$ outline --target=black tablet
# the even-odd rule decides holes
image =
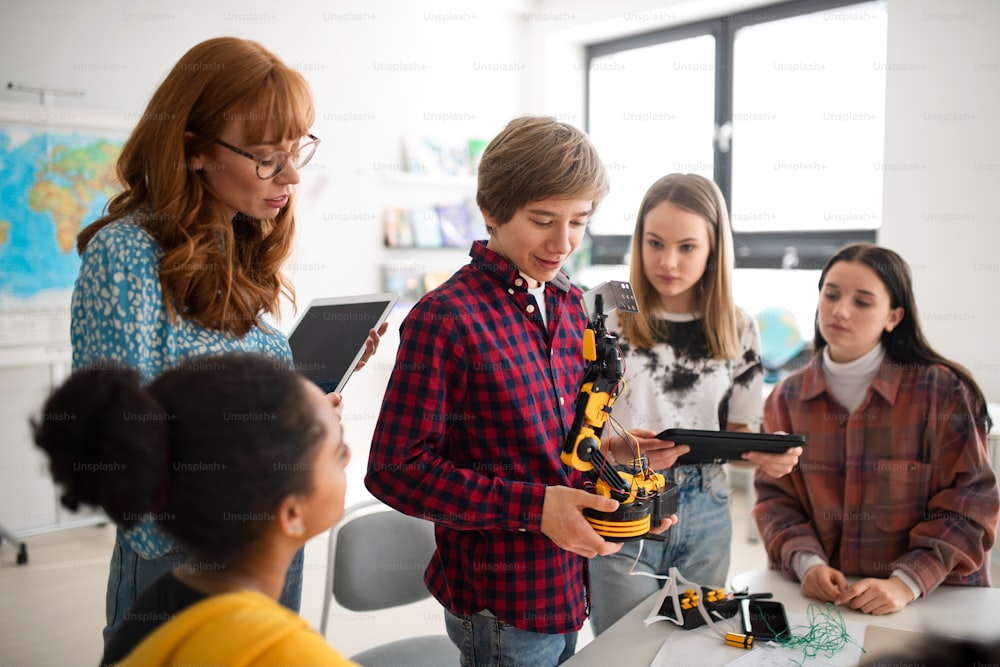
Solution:
[[[340,392],[343,388],[363,354],[370,329],[378,329],[387,318],[399,295],[393,292],[326,298],[313,300],[292,329],[288,337],[295,368],[327,392]]]
[[[711,463],[740,460],[743,452],[754,451],[781,453],[791,447],[807,445],[804,436],[795,434],[785,435],[672,428],[665,430],[657,435],[657,439],[674,441],[677,445],[686,444],[692,449],[677,460],[677,464]]]

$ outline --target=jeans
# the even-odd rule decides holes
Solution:
[[[665,533],[666,542],[643,540],[640,561],[636,563],[640,541],[627,542],[620,551],[609,556],[591,559],[589,566],[592,604],[590,619],[595,635],[599,634],[664,585],[664,580],[640,575],[629,575],[628,571],[665,575],[675,566],[686,579],[705,586],[724,587],[729,567],[732,527],[729,500],[730,491],[725,473],[720,464],[679,466],[664,473],[669,478],[671,472],[678,487],[678,523]]]
[[[445,609],[445,622],[447,633],[452,641],[460,650],[462,667],[554,667],[571,658],[576,650],[577,632],[565,634],[551,634],[537,633],[518,629],[499,620],[488,611],[468,616],[456,615]]]
[[[150,559],[141,558],[131,549],[119,528],[111,561],[106,600],[106,626],[103,632],[105,644],[114,635],[124,617],[138,597],[157,579],[185,562],[188,553],[178,549],[158,558]],[[300,607],[302,586],[304,549],[299,549],[289,568],[281,598],[281,604],[297,613]]]

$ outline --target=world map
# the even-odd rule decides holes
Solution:
[[[122,138],[97,133],[46,130],[12,123],[0,123],[0,311],[32,307],[32,302],[55,293],[70,293],[81,263],[75,248],[75,238],[82,226],[99,217],[109,197],[119,191],[114,182],[114,166],[123,142]]]

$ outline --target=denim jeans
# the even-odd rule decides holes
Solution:
[[[106,602],[106,626],[103,632],[105,644],[118,629],[120,623],[139,595],[161,576],[171,571],[187,559],[187,553],[181,550],[175,550],[159,558],[144,559],[131,549],[119,528],[110,565]],[[303,549],[298,551],[289,568],[280,604],[298,613],[301,600],[304,554]]]
[[[499,620],[487,611],[469,616],[456,615],[445,609],[445,621],[447,633],[452,641],[460,650],[462,667],[554,667],[571,658],[576,650],[577,632],[565,634],[551,634],[537,633],[518,629]]]
[[[592,606],[590,619],[595,635],[599,634],[664,585],[664,580],[641,575],[628,575],[629,570],[666,576],[671,566],[676,567],[685,578],[701,585],[723,587],[729,570],[732,527],[729,503],[730,492],[725,472],[720,464],[679,466],[665,474],[669,478],[671,472],[678,487],[678,523],[665,533],[666,542],[643,540],[640,561],[636,563],[640,541],[626,543],[620,551],[609,556],[591,559],[589,566]]]

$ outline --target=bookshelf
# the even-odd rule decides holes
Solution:
[[[486,238],[485,224],[475,202],[477,178],[474,172],[478,161],[475,157],[486,144],[474,139],[448,143],[425,137],[404,137],[402,141],[402,162],[397,169],[385,169],[380,172],[380,195],[385,257],[382,267],[383,286],[386,290],[399,292],[403,303],[411,303],[444,280],[468,261],[468,254],[472,241]]]
[[[475,177],[468,175],[433,175],[402,172],[383,176],[384,192],[380,199],[384,202],[382,213],[384,257],[381,268],[383,289],[400,293],[402,304],[414,303],[422,294],[438,285],[468,261],[468,252],[473,240],[485,238],[485,227],[475,203]]]

